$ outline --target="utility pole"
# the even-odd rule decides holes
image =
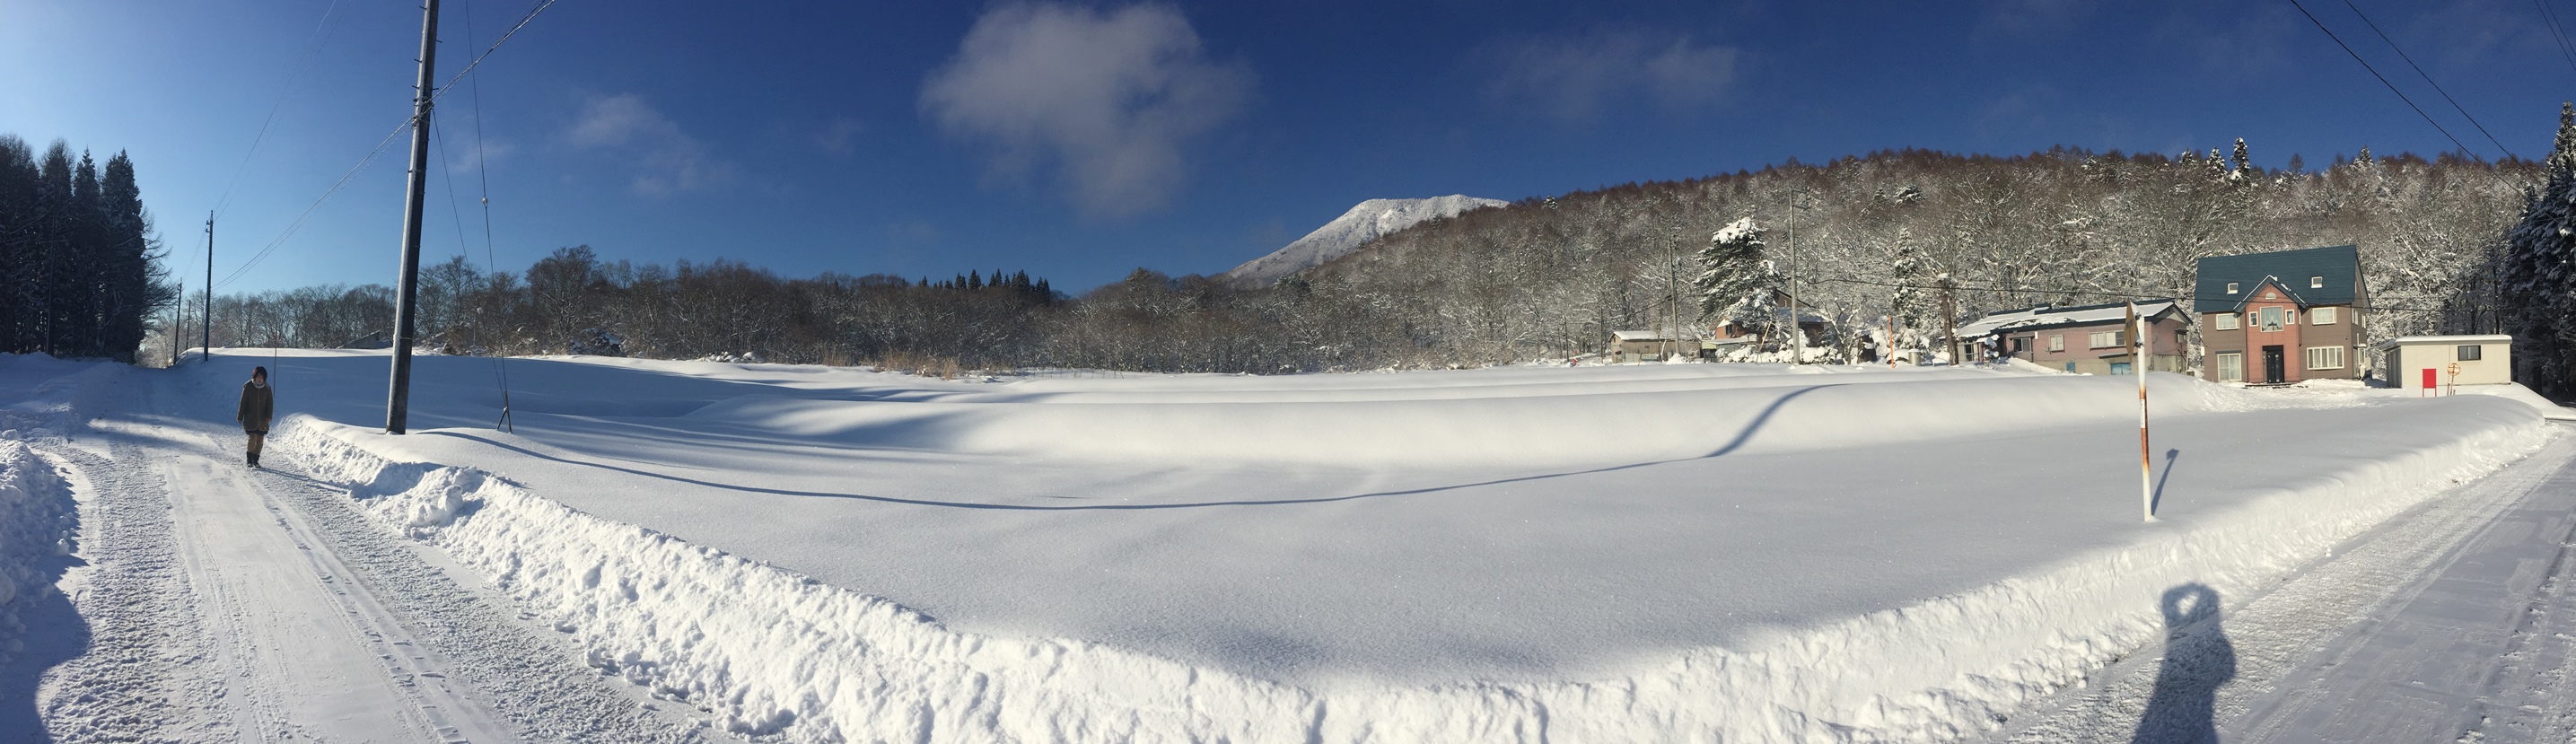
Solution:
[[[2147,375],[2148,367],[2146,363],[2149,350],[2146,333],[2147,320],[2139,315],[2136,302],[2131,300],[2127,305],[2128,325],[2130,329],[2132,372],[2138,379],[2137,395],[2140,406],[2140,432],[2142,521],[2155,522],[2151,467],[2148,409]]]
[[[1941,320],[1950,366],[1960,366],[1963,361],[1956,338],[1953,284],[1949,274],[1945,273],[1938,274],[1937,279],[1941,292]]]
[[[184,281],[177,288],[178,301],[174,302],[172,324],[168,330],[167,340],[170,348],[170,366],[174,367],[178,364],[181,347],[177,345],[183,342],[179,334],[184,333]]]
[[[1798,197],[1804,190],[1803,186],[1793,187],[1788,204],[1788,245],[1789,271],[1786,283],[1788,300],[1790,336],[1794,343],[1792,365],[1803,364],[1803,350],[1805,341],[1796,295],[1797,268],[1796,237],[1796,216],[1799,210]]]
[[[423,25],[412,132],[409,173],[403,227],[396,313],[385,432],[399,435],[407,432],[408,389],[411,375],[411,352],[414,341],[420,240],[432,107],[434,61],[439,0],[425,0]]]
[[[212,282],[215,214],[211,209],[206,223],[207,249],[205,303],[201,319],[201,350],[204,357],[210,360],[211,350],[211,319],[213,312]]]

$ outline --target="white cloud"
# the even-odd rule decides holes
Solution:
[[[1097,216],[1125,216],[1161,207],[1185,179],[1184,144],[1239,114],[1251,95],[1255,77],[1245,65],[1209,60],[1191,24],[1175,9],[1157,4],[1106,10],[1059,4],[1013,4],[987,11],[966,34],[955,57],[926,77],[921,97],[922,110],[948,135],[992,145],[991,178],[1016,179],[1052,164],[1069,199],[1082,211]]]
[[[738,171],[730,162],[714,157],[704,144],[686,133],[674,122],[644,102],[640,96],[631,93],[612,96],[589,96],[565,138],[576,147],[628,155],[635,170],[630,186],[639,193],[656,196],[726,184],[735,180]]]
[[[1500,68],[1487,91],[1500,102],[1535,106],[1562,124],[1574,125],[1592,122],[1610,108],[1640,99],[1671,110],[1692,110],[1719,100],[1735,79],[1739,50],[1731,46],[1695,44],[1688,36],[1614,30],[1575,37],[1518,40],[1489,47],[1488,56]]]

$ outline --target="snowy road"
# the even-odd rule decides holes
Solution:
[[[47,672],[33,694],[44,730],[33,738],[53,741],[314,742],[704,741],[703,728],[630,697],[629,687],[606,685],[571,646],[536,630],[439,566],[440,556],[384,534],[349,508],[345,493],[302,477],[273,451],[271,471],[249,471],[235,461],[238,433],[209,431],[154,414],[166,392],[130,376],[116,381],[119,404],[74,440],[38,449],[61,465],[80,504],[84,565],[62,582],[83,627],[53,629],[61,638],[87,638],[83,652]]]
[[[2529,458],[2354,538],[2320,561],[2245,602],[2220,597],[2226,611],[2183,606],[2166,641],[2093,675],[2087,684],[2023,714],[1990,739],[2014,742],[2372,742],[2383,741],[2564,742],[2576,738],[2576,692],[2566,665],[2576,648],[2576,437],[2562,435]]]

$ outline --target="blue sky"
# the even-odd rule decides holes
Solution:
[[[1906,146],[2010,155],[2060,145],[2169,152],[2250,141],[2257,160],[2278,168],[2295,152],[2313,166],[2367,144],[2378,153],[2456,149],[2285,1],[2276,2],[1640,3],[694,3],[561,0],[505,45],[441,104],[424,257],[484,256],[474,155],[477,97],[498,265],[516,271],[559,245],[587,244],[612,261],[739,260],[800,277],[826,271],[946,276],[970,270],[1027,269],[1077,291],[1145,266],[1176,274],[1217,272],[1283,244],[1364,199],[1452,194],[1514,199],[1641,180],[1683,178]],[[408,3],[311,0],[0,2],[0,132],[134,156],[148,205],[192,292],[202,286],[205,212],[222,204],[215,272],[225,293],[338,282],[392,283],[404,167],[401,139],[290,233],[298,216],[407,116],[420,12]],[[2576,71],[2532,2],[2351,0],[2507,147],[2528,158],[2547,152],[2559,101],[2576,95]],[[2398,58],[2341,0],[2301,1],[2482,157],[2500,152]],[[439,70],[442,81],[533,6],[531,0],[445,0]],[[2543,0],[2572,23],[2576,2]]]

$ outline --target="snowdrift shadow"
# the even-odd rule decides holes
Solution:
[[[2220,622],[2221,597],[2210,587],[2195,582],[2174,587],[2164,593],[2160,606],[2166,629],[2165,652],[2151,696],[2131,744],[2214,744],[2219,741],[2214,719],[2215,691],[2236,676],[2236,656]]]
[[[20,587],[11,605],[24,629],[21,650],[15,654],[0,654],[0,740],[41,742],[56,740],[47,730],[35,700],[42,675],[50,669],[87,654],[93,641],[90,628],[66,595],[52,587],[69,569],[86,564],[77,557],[63,556],[37,566],[43,587]]]
[[[1722,457],[1744,448],[1789,401],[1820,389],[1840,386],[1827,384],[1802,389],[1772,400],[1727,443],[1706,454],[1692,457],[1629,463],[1559,472],[1490,479],[1474,482],[1336,496],[1293,499],[1241,500],[1146,504],[1034,505],[945,501],[862,494],[807,491],[750,486],[697,479],[551,455],[486,437],[457,431],[425,431],[420,433],[464,439],[543,460],[707,487],[751,493],[805,497],[849,499],[924,506],[1013,511],[1124,511],[1233,506],[1268,506],[1329,503],[1382,497],[1416,495],[1612,472],[1694,460]]]

